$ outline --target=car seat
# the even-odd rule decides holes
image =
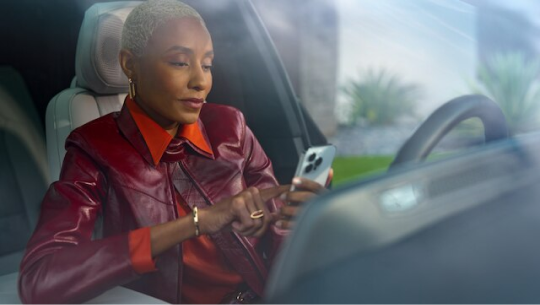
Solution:
[[[0,227],[0,275],[16,272],[25,249],[26,243],[36,224],[41,200],[49,183],[46,156],[45,139],[42,125],[26,86],[20,74],[14,69],[10,67],[0,67]]]
[[[94,119],[112,112],[120,110],[128,90],[128,81],[118,62],[118,55],[120,48],[120,40],[122,28],[125,20],[132,9],[142,2],[136,1],[97,3],[86,11],[79,35],[76,52],[76,75],[69,89],[64,90],[55,96],[47,106],[46,117],[47,148],[51,179],[56,181],[59,177],[62,161],[66,152],[64,146],[66,138],[72,130]]]

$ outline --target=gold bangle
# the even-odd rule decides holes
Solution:
[[[195,235],[197,238],[200,234],[199,222],[198,215],[198,208],[196,207],[194,207],[192,211],[193,218],[195,227]]]

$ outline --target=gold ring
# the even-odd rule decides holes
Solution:
[[[252,212],[250,215],[251,218],[254,219],[262,218],[264,215],[264,214],[263,210],[259,210]]]

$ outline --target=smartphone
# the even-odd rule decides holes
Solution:
[[[336,151],[336,147],[332,145],[325,145],[323,146],[314,146],[307,149],[301,156],[295,173],[295,177],[303,177],[314,181],[324,186],[328,177]],[[294,186],[291,186],[291,191],[294,191]]]

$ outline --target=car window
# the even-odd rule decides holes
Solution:
[[[422,0],[339,0],[335,1],[314,0],[296,5],[293,18],[279,8],[281,1],[272,7],[254,0],[274,40],[301,101],[330,142],[337,146],[337,157],[334,163],[335,185],[355,180],[368,173],[386,170],[401,145],[430,114],[444,103],[459,96],[469,94],[483,94],[494,100],[505,113],[511,136],[537,130],[539,126],[540,90],[539,24],[533,12],[539,12],[540,4],[534,1]],[[442,140],[428,159],[436,159],[467,150],[484,142],[483,127],[479,119],[469,119],[459,125]]]

